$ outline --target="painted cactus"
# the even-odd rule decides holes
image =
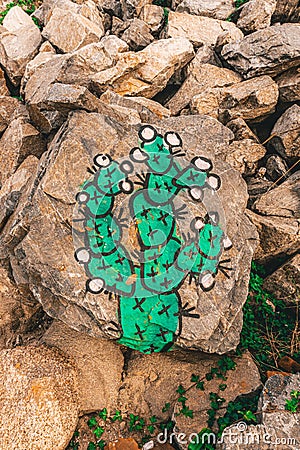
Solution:
[[[231,242],[222,230],[217,212],[210,211],[204,218],[197,217],[189,218],[184,205],[177,206],[178,193],[186,189],[193,200],[201,201],[205,190],[217,190],[221,183],[220,178],[212,172],[212,162],[206,158],[198,156],[183,168],[180,159],[183,155],[181,136],[173,132],[167,132],[163,137],[152,126],[146,125],[139,130],[139,146],[130,151],[129,159],[121,162],[113,161],[109,155],[99,154],[94,159],[94,177],[85,183],[76,198],[84,232],[84,245],[76,250],[75,255],[78,262],[84,266],[88,279],[86,284],[87,290],[96,295],[102,292],[117,296],[119,305],[118,318],[119,324],[113,323],[120,331],[120,343],[145,353],[169,350],[180,334],[182,321],[185,316],[200,319],[195,308],[181,302],[179,288],[187,277],[204,291],[212,290],[219,268],[227,275],[226,270],[231,270],[220,262],[221,253],[231,247]],[[114,214],[115,199],[121,194],[129,194],[129,217],[122,218],[122,208],[119,215]],[[132,253],[124,245],[124,231],[128,229],[130,220],[134,228],[138,247]],[[128,177],[135,177],[140,188],[134,190],[134,182]],[[184,233],[178,226],[178,221],[186,223]],[[142,165],[146,172],[138,170]]]

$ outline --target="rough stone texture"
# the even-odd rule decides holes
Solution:
[[[250,33],[262,29],[269,27],[271,23],[272,14],[274,13],[276,5],[276,0],[251,0],[243,6],[241,13],[237,22],[237,26],[245,32],[249,32]]]
[[[71,11],[56,7],[53,11],[50,19],[42,33],[43,37],[47,39],[64,53],[71,52],[91,43],[99,41],[104,34],[104,28],[93,22],[87,18]]]
[[[287,177],[284,175],[288,172],[288,167],[286,163],[280,156],[276,155],[272,155],[267,159],[266,164],[266,177],[272,181],[276,181],[280,179],[280,181],[285,181],[283,180]]]
[[[73,360],[78,370],[78,389],[79,405],[81,413],[86,413],[99,410],[105,408],[112,411],[115,407],[118,393],[121,382],[124,359],[119,346],[113,342],[91,337],[85,334],[80,333],[68,327],[60,321],[55,321],[42,337],[42,342],[51,347],[59,348]]]
[[[272,75],[276,75],[292,67],[299,65],[300,59],[300,24],[284,24],[280,25],[275,25],[262,30],[257,31],[245,37],[238,42],[225,45],[222,51],[222,56],[227,63],[246,78],[250,78],[256,76],[265,74]]]
[[[173,115],[177,114],[188,105],[194,96],[209,88],[228,86],[238,82],[242,79],[240,76],[232,71],[224,68],[221,68],[211,64],[198,64],[197,54],[190,64],[187,70],[188,72],[186,79],[178,91],[166,105],[170,110]]]
[[[290,399],[290,394],[292,390],[299,390],[300,380],[300,375],[283,376],[278,374],[270,377],[266,383],[260,398],[260,409],[262,413],[261,424],[256,426],[250,425],[242,432],[238,424],[224,429],[223,436],[223,443],[217,445],[217,450],[255,450],[259,448],[260,450],[268,450],[274,447],[279,450],[294,450],[299,448],[300,442],[299,432],[300,416],[299,412],[293,414],[285,410],[285,405],[286,399]],[[249,443],[249,435],[253,440]]]
[[[35,58],[32,59],[26,66],[24,74],[22,79],[21,86],[21,93],[24,94],[26,85],[31,76],[32,76],[37,69],[43,66],[49,61],[51,61],[50,65],[56,59],[61,57],[54,52],[56,51],[44,51],[38,53]]]
[[[300,247],[300,238],[299,219],[300,215],[299,204],[299,186],[300,172],[298,171],[279,186],[262,195],[254,204],[254,211],[258,214],[248,213],[249,217],[256,226],[260,236],[260,243],[255,254],[255,258],[263,262],[286,254],[291,255],[297,252]]]
[[[180,12],[184,12],[195,15],[202,16],[210,17],[216,19],[226,20],[231,14],[235,10],[234,1],[232,0],[183,0],[178,5],[176,11]],[[178,4],[178,0],[174,1]]]
[[[0,133],[3,133],[13,119],[17,117],[21,111],[22,107],[21,103],[18,99],[10,97],[11,96],[1,96],[0,99]]]
[[[45,142],[38,132],[34,127],[21,117],[13,120],[8,127],[1,138],[0,143],[0,164],[1,168],[0,183],[2,183],[12,174],[13,174],[22,161],[30,154],[37,156],[41,155],[45,149]]]
[[[25,12],[18,6],[13,6],[4,19],[2,28],[0,32],[0,62],[12,83],[17,86],[20,82],[25,70],[26,65],[36,54],[41,41],[41,34],[39,29]]]
[[[300,16],[300,10],[299,1],[297,0],[278,0],[276,4],[276,8],[272,19],[275,22],[299,22]]]
[[[257,137],[244,120],[245,119],[239,118],[235,118],[237,119],[233,119],[226,124],[227,127],[232,130],[235,136],[235,140],[239,140],[250,139],[255,142],[259,142]]]
[[[0,97],[9,95],[9,92],[7,87],[5,78],[4,73],[2,69],[0,69]]]
[[[141,95],[147,98],[151,98],[164,89],[167,83],[176,70],[180,69],[186,65],[194,55],[193,48],[190,42],[184,38],[176,38],[172,39],[163,39],[152,43],[143,50],[134,54],[126,53],[120,55],[117,65],[92,77],[93,87],[98,91],[105,91],[109,85],[115,92],[121,95],[134,96]]]
[[[274,112],[278,97],[278,88],[276,83],[268,76],[262,76],[221,88],[214,87],[205,90],[199,94],[193,97],[191,104],[191,111],[202,114],[207,114],[226,122],[234,118],[240,117],[246,120],[261,121],[269,114]]]
[[[115,442],[111,442],[105,446],[104,450],[139,450],[139,447],[137,443],[134,439],[131,438],[125,439],[120,438],[119,440]]]
[[[159,32],[163,25],[164,17],[164,9],[160,6],[150,4],[146,4],[142,9],[139,18],[145,22],[150,28],[152,33],[156,33]]]
[[[170,111],[159,103],[147,98],[141,97],[136,97],[130,98],[121,96],[110,90],[108,90],[100,96],[100,100],[108,104],[115,106],[119,106],[122,108],[127,109],[129,108],[137,111],[140,118],[140,122],[151,123],[159,119],[170,117]]]
[[[220,157],[230,164],[234,168],[243,174],[247,175],[247,176],[255,174],[258,166],[257,163],[259,160],[265,156],[266,150],[261,144],[257,143],[250,139],[244,139],[242,140],[234,141],[225,149],[220,153]]]
[[[264,280],[264,288],[270,292],[273,293],[276,298],[282,300],[286,303],[291,305],[300,300],[299,299],[300,273],[300,255],[296,255],[287,262],[282,266],[270,275]]]
[[[283,102],[292,102],[300,100],[300,68],[295,67],[289,70],[284,73],[275,79],[278,85],[280,94],[280,100]]]
[[[234,38],[232,40],[236,40],[236,32],[242,39],[243,34],[239,31],[234,23],[219,20],[206,17],[170,11],[168,18],[167,36],[173,38],[185,37],[190,40],[193,45],[197,47],[201,46],[204,44],[215,46],[218,36],[224,31],[228,31],[233,34]]]
[[[195,352],[176,352],[172,354],[141,355],[134,353],[128,364],[127,375],[124,381],[123,387],[120,391],[120,405],[126,410],[133,411],[147,417],[154,415],[161,420],[166,420],[172,412],[175,423],[175,431],[176,435],[182,432],[188,436],[192,433],[196,433],[207,426],[207,415],[203,412],[208,410],[210,406],[209,392],[218,392],[220,380],[216,379],[209,381],[204,381],[204,391],[192,387],[186,394],[187,399],[186,405],[195,412],[193,419],[175,415],[181,405],[175,403],[178,396],[176,390],[180,384],[186,388],[191,387],[191,374],[197,374],[202,379],[213,367],[217,367],[218,358],[214,356],[209,356]],[[226,375],[228,377],[226,383],[228,387],[221,393],[226,400],[226,405],[240,395],[251,393],[260,387],[261,383],[258,369],[248,353],[241,358],[234,359],[237,364],[235,370],[229,370]],[[171,411],[161,412],[167,399],[171,406]],[[183,449],[187,449],[187,445],[182,445]]]
[[[28,346],[0,352],[0,407],[0,448],[15,448],[22,450],[38,450],[42,449],[49,450],[55,449],[60,450],[65,449],[75,429],[78,416],[77,391],[77,375],[71,364],[58,352],[42,346],[38,347]]]
[[[141,10],[144,6],[152,3],[152,0],[120,0],[121,5],[122,15],[125,19],[130,19],[134,17],[135,16],[140,14]]]
[[[135,18],[130,22],[129,26],[120,37],[127,43],[132,50],[137,51],[142,49],[151,43],[154,39],[150,31],[150,27],[146,23],[139,19]]]
[[[285,158],[297,158],[300,154],[300,106],[295,104],[285,111],[285,112],[278,120],[274,126],[271,132],[272,139],[269,142],[269,146]]]
[[[25,332],[35,319],[34,314],[40,309],[40,305],[28,298],[22,296],[16,286],[9,277],[5,269],[0,266],[0,349],[15,346],[20,339],[21,334]],[[17,193],[16,186],[17,182],[16,181],[14,188],[9,195],[6,196],[7,203],[6,206],[6,213],[10,205],[12,209],[12,202],[14,202]],[[5,195],[1,190],[0,204],[2,208]],[[2,225],[3,214],[1,210],[0,221],[0,230]],[[20,189],[22,184],[21,180],[18,180],[19,184],[18,188]],[[24,174],[24,169],[22,175],[29,177],[29,174]],[[11,202],[9,206],[9,201]]]
[[[113,298],[108,301],[104,293],[95,298],[92,294],[86,292],[84,270],[73,258],[74,251],[70,227],[75,196],[81,183],[88,178],[86,168],[92,164],[93,157],[103,150],[115,158],[128,155],[129,150],[137,144],[137,129],[94,113],[76,112],[57,134],[47,154],[42,158],[38,180],[30,197],[14,214],[2,233],[1,244],[7,253],[16,255],[14,270],[19,277],[28,275],[28,287],[50,315],[59,318],[73,328],[101,337],[105,336],[116,339],[120,334],[111,330],[110,321],[117,321],[117,299]],[[222,185],[218,193],[224,209],[228,236],[233,239],[233,248],[226,253],[226,258],[231,258],[232,274],[228,280],[220,273],[215,288],[205,294],[193,285],[184,284],[180,290],[183,303],[187,302],[199,309],[202,320],[186,317],[183,324],[182,333],[177,342],[179,346],[221,353],[230,350],[237,345],[242,324],[241,307],[247,296],[250,262],[257,237],[255,229],[244,215],[247,199],[246,186],[239,174],[214,156],[218,149],[228,145],[233,136],[232,132],[213,119],[199,116],[185,116],[158,121],[163,130],[175,130],[181,134],[188,159],[200,154],[213,158],[216,173],[221,173]],[[184,201],[193,206],[186,195]]]

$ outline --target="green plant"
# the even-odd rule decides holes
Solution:
[[[253,357],[257,362],[262,371],[278,368],[278,361],[282,356],[289,355],[297,359],[300,355],[299,348],[299,333],[297,316],[293,308],[288,308],[284,302],[275,298],[275,297],[263,289],[264,275],[263,268],[253,262],[250,277],[248,298],[243,309],[244,320],[238,352],[242,352],[247,349],[251,352]]]
[[[300,406],[300,391],[296,390],[292,390],[290,394],[291,399],[286,399],[285,409],[290,412],[295,413],[299,410]]]
[[[235,7],[238,8],[249,1],[250,0],[236,0],[235,3]]]

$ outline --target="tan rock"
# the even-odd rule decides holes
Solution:
[[[163,24],[164,18],[164,9],[160,6],[155,5],[151,4],[146,4],[142,9],[140,13],[139,18],[145,22],[150,28],[152,33],[154,33],[158,32],[161,28]]]
[[[1,169],[0,182],[2,183],[12,174],[13,174],[22,161],[29,155],[40,156],[45,149],[45,143],[39,132],[30,124],[25,121],[22,117],[13,120],[8,127],[1,138],[0,143],[0,165]]]
[[[152,43],[143,50],[133,54],[129,52],[120,55],[117,65],[92,77],[93,85],[96,90],[100,92],[106,90],[109,86],[117,93],[121,95],[134,96],[141,95],[147,98],[151,98],[164,88],[176,69],[180,69],[187,64],[194,54],[192,46],[188,40],[184,38],[176,39],[163,39]]]
[[[230,85],[241,81],[241,77],[237,74],[230,70],[225,68],[221,68],[211,64],[204,64],[198,63],[198,57],[197,56],[192,60],[187,69],[187,77],[183,84],[176,94],[171,99],[167,104],[167,106],[171,111],[173,115],[177,114],[190,103],[193,97],[210,87],[221,87]]]
[[[105,408],[112,411],[116,406],[116,402],[121,382],[124,359],[120,347],[114,342],[91,337],[68,327],[60,321],[54,321],[42,338],[42,342],[51,347],[55,347],[61,350],[73,360],[77,368],[79,376],[78,381],[78,391],[79,405],[81,413],[87,413],[99,410]]]
[[[108,443],[105,447],[104,450],[139,450],[139,447],[137,443],[134,439],[130,438],[125,439],[121,438],[117,440],[118,441]]]
[[[7,96],[9,95],[9,91],[6,84],[6,81],[3,70],[1,68],[0,71],[0,96]]]
[[[284,301],[287,304],[291,305],[298,301],[299,301],[299,294],[298,289],[300,285],[300,253],[292,258],[288,261],[266,278],[265,278],[263,286],[266,290],[272,293],[276,299]],[[286,370],[287,366],[280,365]],[[298,367],[298,371],[300,371],[300,366]]]
[[[4,449],[12,448],[37,450],[42,448],[46,450],[54,449],[61,450],[65,449],[75,429],[78,417],[77,388],[77,374],[73,367],[62,354],[56,351],[42,347],[27,346],[8,350],[1,350],[0,355],[0,399],[0,447]]]
[[[18,99],[7,96],[1,96],[0,99],[0,133],[2,133],[7,127],[10,123],[15,117],[15,115],[20,107],[20,102]]]
[[[150,32],[150,28],[144,21],[137,18],[134,18],[121,36],[122,40],[126,42],[132,50],[137,51],[142,49],[151,43],[154,39]]]
[[[241,40],[237,42],[225,45],[222,51],[222,55],[226,62],[235,70],[246,78],[251,78],[260,75],[268,74],[269,75],[276,75],[288,69],[299,65],[300,57],[299,38],[300,40],[300,24],[286,24],[278,25],[278,24],[255,32],[245,37]]]
[[[225,20],[234,12],[235,8],[234,1],[232,0],[209,0],[211,1],[203,0],[182,0],[184,1],[173,0],[173,4],[174,3],[178,4],[176,11],[181,12],[185,12],[196,15],[201,16],[212,17],[210,18]]]
[[[278,155],[272,155],[267,158],[265,165],[267,178],[274,182],[277,181],[284,181],[289,174],[288,169],[288,167],[285,161]]]
[[[218,37],[222,32],[227,30],[234,33],[236,30],[236,26],[233,22],[222,21],[206,17],[170,11],[168,18],[168,24],[167,33],[168,37],[175,38],[184,37],[190,40],[194,46],[198,47],[204,44],[215,46]]]
[[[236,25],[244,31],[250,33],[262,29],[269,27],[271,24],[271,19],[276,7],[276,0],[249,0],[243,7]]]
[[[285,72],[276,79],[279,88],[280,98],[281,102],[294,102],[300,100],[300,68],[296,67]]]
[[[128,108],[133,109],[137,111],[140,117],[140,121],[146,123],[151,123],[158,119],[166,118],[170,116],[170,111],[159,103],[149,99],[142,97],[132,97],[134,98],[124,97],[119,95],[110,90],[108,90],[100,96],[100,100],[107,104],[115,106],[116,105],[120,106],[124,108]]]
[[[225,149],[219,155],[234,168],[243,174],[248,175],[252,175],[256,172],[258,165],[258,161],[265,156],[266,150],[261,144],[255,142],[251,139],[244,139],[242,140],[234,141]]]
[[[207,114],[226,122],[239,116],[245,120],[262,121],[266,116],[274,111],[278,98],[278,88],[276,83],[268,76],[262,76],[231,85],[223,88],[212,88],[204,90],[201,94],[194,96],[191,105],[192,111],[201,114]]]
[[[274,126],[271,132],[272,139],[269,142],[269,146],[285,158],[297,158],[300,154],[300,106],[296,104],[287,109],[277,121]]]
[[[175,422],[175,433],[177,437],[181,433],[185,433],[187,437],[192,433],[198,432],[203,428],[207,427],[207,415],[202,413],[210,408],[209,392],[217,392],[220,384],[220,379],[216,378],[210,381],[204,381],[204,391],[192,387],[185,395],[187,399],[186,404],[194,413],[192,419],[177,414],[182,405],[176,402],[178,395],[176,391],[180,385],[187,389],[192,385],[191,378],[192,374],[198,375],[200,380],[205,379],[205,375],[214,367],[218,367],[219,356],[209,356],[196,352],[185,353],[181,351],[149,355],[143,355],[134,353],[128,363],[127,376],[120,391],[120,404],[125,411],[133,411],[144,417],[156,416],[160,422],[172,416]],[[227,387],[220,395],[226,399],[225,406],[239,395],[255,391],[261,384],[259,373],[257,368],[249,354],[245,354],[242,358],[235,358],[236,370],[228,370],[226,374],[227,378],[226,382]],[[162,412],[166,400],[170,403],[170,411]],[[182,449],[187,449],[188,444],[181,444]]]
[[[94,42],[98,42],[104,34],[104,27],[94,23],[82,15],[56,7],[53,11],[50,19],[42,33],[43,37],[47,39],[55,46],[65,53],[71,52],[85,46],[86,45]]]
[[[238,140],[250,139],[253,141],[258,143],[259,141],[257,137],[251,129],[244,120],[245,119],[239,118],[235,118],[237,119],[233,119],[226,124],[227,127],[232,130],[235,136],[235,140],[240,141]]]
[[[41,41],[41,34],[39,29],[24,11],[19,6],[15,6],[10,9],[3,22],[3,27],[0,33],[0,62],[11,81],[16,86],[19,84],[25,70],[26,65],[36,54]]]
[[[273,21],[282,23],[287,22],[299,22],[300,14],[300,8],[298,0],[279,0],[281,1],[277,1],[275,11],[273,15]]]

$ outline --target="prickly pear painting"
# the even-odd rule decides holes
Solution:
[[[104,293],[110,298],[114,295],[119,302],[115,320],[110,325],[119,332],[119,343],[144,353],[162,352],[171,349],[182,330],[182,324],[186,317],[201,321],[201,315],[196,307],[181,301],[180,288],[184,282],[194,283],[204,293],[214,288],[220,270],[226,277],[230,277],[230,258],[222,259],[222,254],[232,246],[231,240],[227,236],[218,211],[210,209],[208,204],[206,215],[202,217],[192,212],[180,194],[186,191],[194,202],[204,202],[205,193],[215,194],[221,185],[221,178],[214,172],[212,161],[200,155],[188,162],[184,160],[184,144],[178,133],[170,131],[162,135],[153,126],[145,125],[140,128],[137,139],[138,146],[131,149],[127,157],[117,161],[108,154],[100,153],[95,156],[89,171],[92,175],[82,186],[76,197],[76,206],[73,221],[81,222],[81,234],[76,236],[75,259],[83,266],[87,277],[86,289],[96,297]]]

